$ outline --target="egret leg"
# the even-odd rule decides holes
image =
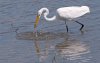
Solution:
[[[68,31],[68,27],[66,21],[65,22],[66,27],[67,33]]]
[[[82,30],[84,26],[85,25],[77,21],[74,21],[77,23],[81,25],[80,31],[81,30]]]

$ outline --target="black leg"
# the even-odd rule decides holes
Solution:
[[[74,21],[77,23],[81,25],[81,26],[80,30],[82,30],[84,26],[83,24],[77,21]]]
[[[67,33],[68,31],[68,27],[66,21],[65,22],[66,27]]]

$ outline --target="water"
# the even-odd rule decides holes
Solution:
[[[99,8],[100,4],[100,1],[98,0],[57,0],[52,0],[54,1],[48,0],[43,0],[45,1],[39,0],[15,0],[17,1],[11,0],[0,0],[0,63],[100,63],[100,54],[99,56],[100,50],[100,42],[99,44],[100,38],[100,26],[99,28],[100,22],[99,24],[100,18],[99,19],[100,14],[100,10]],[[68,22],[69,29],[69,33],[67,35],[66,32],[65,25],[62,24],[64,24],[63,22],[59,22],[59,24],[57,21],[51,22],[46,22],[42,17],[38,27],[37,29],[40,31],[41,31],[45,34],[40,34],[40,36],[36,39],[34,39],[33,28],[33,24],[35,20],[36,15],[38,10],[43,7],[46,7],[50,9],[50,13],[49,17],[50,17],[55,14],[57,8],[67,6],[76,6],[78,5],[86,5],[90,7],[90,9],[91,13],[84,16],[78,19],[78,21],[82,22],[85,26],[84,29],[84,33],[80,32],[79,29],[80,25],[74,22],[70,23]]]

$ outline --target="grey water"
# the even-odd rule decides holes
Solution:
[[[100,1],[98,0],[0,0],[0,63],[100,63],[100,25]],[[74,22],[67,22],[69,28],[69,32],[67,33],[66,34],[66,29],[63,21],[59,21],[59,20],[51,22],[47,22],[42,16],[39,25],[37,28],[38,31],[41,31],[42,34],[39,34],[39,37],[34,37],[34,32],[33,34],[34,26],[33,26],[35,19],[36,15],[38,10],[43,7],[47,7],[50,11],[50,15],[47,17],[51,17],[56,14],[56,9],[61,7],[72,6],[83,6],[81,5],[85,5],[90,7],[90,14],[87,14],[77,19],[77,21],[78,21],[84,24],[85,26],[83,30],[84,32],[79,31],[80,25]]]

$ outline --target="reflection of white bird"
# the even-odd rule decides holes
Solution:
[[[44,18],[48,21],[53,21],[58,18],[60,18],[60,19],[65,21],[67,31],[68,33],[68,27],[66,23],[67,20],[74,20],[72,19],[77,18],[85,14],[90,12],[90,10],[88,6],[80,6],[82,7],[78,6],[73,6],[69,7],[65,7],[59,8],[57,10],[57,15],[59,16],[53,16],[52,18],[48,18],[47,15],[49,14],[49,10],[46,8],[41,8],[38,12],[38,16],[37,14],[36,20],[34,24],[34,28],[35,30],[37,26],[41,15],[44,15]],[[83,24],[77,21],[74,21],[77,23],[81,25],[80,31],[81,30],[83,30],[81,29],[85,26]]]

